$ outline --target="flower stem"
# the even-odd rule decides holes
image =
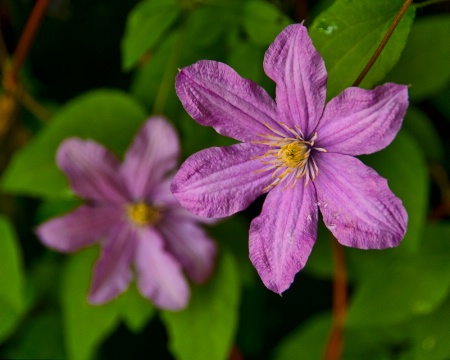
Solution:
[[[330,332],[325,350],[324,357],[325,360],[337,360],[341,358],[343,350],[344,338],[344,325],[347,309],[347,272],[344,249],[332,236],[331,238],[334,269],[333,292],[333,320],[332,327]]]
[[[25,27],[19,40],[18,44],[14,53],[11,67],[8,72],[8,75],[13,82],[17,83],[18,76],[19,72],[25,61],[27,57],[37,32],[44,16],[49,0],[37,0],[37,1],[32,11]]]
[[[361,73],[358,77],[353,84],[353,86],[359,86],[359,85],[372,67],[381,53],[390,38],[392,34],[395,29],[410,5],[412,4],[412,0],[405,0],[403,5],[397,14],[395,18],[375,52]]]

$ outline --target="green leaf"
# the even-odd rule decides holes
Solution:
[[[187,156],[204,149],[213,146],[228,146],[236,143],[236,141],[230,138],[218,134],[213,128],[200,125],[191,118],[187,113],[183,112],[180,116],[180,119],[177,123],[178,128],[180,128],[182,134],[183,150],[183,154]]]
[[[257,275],[256,271],[251,262],[248,255],[249,227],[250,226],[249,222],[239,215],[235,215],[235,216],[222,220],[217,224],[215,224],[212,228],[208,229],[213,238],[217,240],[221,246],[231,250],[235,258],[238,268],[241,283],[245,285],[250,284],[256,277],[259,285],[260,278]]]
[[[324,349],[331,326],[331,317],[329,313],[317,315],[311,319],[310,319],[297,329],[292,332],[281,341],[274,350],[273,360],[285,360],[298,359],[300,354],[302,359],[321,359],[323,356]]]
[[[204,47],[213,46],[220,42],[222,36],[233,29],[238,26],[239,15],[242,13],[242,3],[235,4],[227,3],[222,6],[216,4],[214,5],[207,5],[199,7],[192,12],[186,24],[187,42],[193,44],[197,47]]]
[[[163,311],[161,315],[169,333],[169,348],[176,358],[180,360],[188,360],[192,359],[201,360],[220,360],[228,357],[236,330],[238,319],[239,295],[240,288],[239,277],[235,261],[229,252],[222,251],[215,274],[208,284],[194,287],[190,304],[185,310],[178,312]]]
[[[238,72],[240,76],[250,79],[260,84],[263,77],[263,67],[264,51],[262,47],[256,45],[251,43],[239,42],[230,51],[227,63],[236,71]]]
[[[401,248],[378,251],[357,251],[349,252],[350,257],[349,262],[358,265],[358,286],[352,298],[347,319],[347,327],[352,328],[362,328],[370,326],[390,326],[412,318],[430,313],[442,303],[450,290],[450,263],[448,259],[450,255],[450,224],[438,224],[425,227],[423,237],[419,251],[413,254]]]
[[[0,342],[9,336],[13,332],[25,309],[24,286],[25,281],[20,249],[15,233],[9,221],[0,215]]]
[[[115,302],[117,308],[129,330],[135,333],[139,333],[143,328],[155,314],[155,309],[150,301],[142,296],[138,291],[134,284],[130,286],[129,290],[119,297]]]
[[[293,21],[287,17],[275,6],[267,2],[255,0],[251,0],[245,3],[243,17],[243,27],[252,42],[259,45],[268,46],[284,28]]]
[[[155,51],[151,59],[138,69],[135,74],[131,87],[131,91],[141,102],[147,106],[150,111],[156,98],[169,63],[172,55],[178,45],[179,32],[173,32],[165,37],[160,46]],[[172,70],[176,72],[176,64]],[[173,92],[175,93],[174,87],[172,84]]]
[[[415,139],[417,146],[421,146],[421,149],[428,160],[439,162],[443,161],[445,152],[443,143],[440,136],[429,117],[423,112],[417,108],[410,106],[404,120],[403,129]]]
[[[450,80],[450,68],[449,64],[450,56],[450,48],[447,36],[450,32],[450,16],[447,14],[420,17],[413,25],[408,42],[397,64],[387,77],[388,81],[411,85],[409,92],[411,99],[417,101],[429,97],[433,94],[444,88]]]
[[[388,183],[390,188],[402,201],[408,213],[408,226],[406,236],[401,245],[413,250],[417,248],[422,228],[425,222],[428,204],[428,194],[429,182],[426,163],[423,155],[419,147],[422,143],[420,145],[413,140],[409,134],[402,130],[397,136],[393,143],[383,150],[377,153],[362,158],[367,165],[372,167],[382,176],[388,179]]]
[[[369,0],[337,0],[329,8],[317,16],[309,30],[314,45],[324,59],[328,73],[327,97],[332,98],[351,85],[357,78],[374,53],[405,0],[381,0],[377,1]],[[411,6],[404,15],[388,43],[374,65],[361,84],[361,87],[370,88],[383,79],[396,63],[406,43],[408,35],[416,10]]]
[[[411,332],[413,336],[412,348],[406,354],[404,359],[425,360],[438,360],[450,358],[449,326],[450,322],[450,299],[447,299],[436,311],[429,315],[425,316],[419,318],[411,324]]]
[[[143,54],[157,43],[179,16],[180,12],[177,0],[146,0],[135,6],[128,16],[125,33],[124,37],[121,44],[122,48],[122,65],[124,70],[129,70],[135,65]]]
[[[63,343],[63,332],[60,314],[53,310],[35,315],[27,321],[22,329],[13,345],[6,350],[6,355],[8,359],[63,359],[67,358],[65,354]]]
[[[119,321],[119,315],[115,302],[100,306],[93,306],[87,303],[87,298],[93,263],[97,256],[98,252],[96,248],[90,248],[79,253],[69,258],[63,271],[61,282],[61,303],[63,315],[65,340],[69,359],[76,360],[86,360],[91,359],[96,349],[101,343],[116,327]]]
[[[57,167],[55,161],[56,151],[61,142],[66,138],[72,136],[94,139],[118,154],[122,154],[130,142],[132,137],[145,118],[145,111],[135,100],[121,91],[111,90],[96,90],[83,95],[71,101],[57,113],[47,127],[42,130],[26,147],[16,153],[4,174],[0,185],[4,190],[12,193],[51,198],[69,198],[73,196],[63,174]]]

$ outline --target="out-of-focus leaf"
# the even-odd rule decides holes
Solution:
[[[20,250],[16,236],[11,224],[6,218],[0,216],[0,342],[7,337],[13,332],[25,309],[24,286],[25,281]]]
[[[388,179],[388,183],[390,188],[402,201],[408,213],[408,226],[406,235],[402,245],[413,251],[417,248],[421,234],[421,231],[425,221],[428,203],[428,193],[429,183],[426,164],[424,157],[417,143],[407,134],[402,129],[395,139],[386,149],[363,158],[364,162],[375,169],[380,175]]]
[[[122,65],[124,70],[128,70],[132,68],[146,51],[155,45],[162,36],[178,17],[180,12],[179,5],[177,0],[147,0],[138,4],[130,13],[128,17],[125,34],[122,43]]]
[[[407,133],[411,135],[428,159],[439,162],[443,160],[444,156],[444,147],[441,139],[436,129],[428,116],[416,107],[410,107],[406,115],[403,126]]]
[[[401,248],[378,251],[358,251],[350,252],[350,262],[358,264],[358,286],[352,298],[347,319],[347,325],[351,328],[362,328],[370,326],[389,326],[414,317],[430,313],[443,302],[450,289],[450,263],[448,259],[450,255],[450,225],[430,225],[425,227],[422,234],[423,238],[418,252],[412,254]]]
[[[450,121],[450,103],[448,100],[450,97],[450,86],[448,86],[440,92],[435,95],[431,100],[433,103],[435,105],[448,121]]]
[[[300,327],[285,337],[281,343],[276,346],[272,360],[287,360],[304,358],[305,359],[321,359],[323,356],[324,349],[331,326],[332,323],[330,314],[321,314],[307,321]]]
[[[175,92],[173,82],[175,77],[177,64],[174,64],[172,69],[167,69],[174,51],[181,51],[179,42],[180,32],[173,32],[166,37],[150,59],[137,70],[131,86],[131,92],[150,110],[152,109],[154,102],[157,97],[161,84],[166,72],[169,71],[173,72],[173,76],[171,78],[171,89],[174,94]]]
[[[310,319],[293,331],[280,342],[277,346],[272,357],[273,360],[308,359],[322,359],[325,351],[332,324],[331,314],[330,313],[316,315]],[[354,330],[349,330],[345,329],[343,335],[344,353],[342,358],[346,360],[357,360],[361,359],[374,360],[388,360],[392,358],[389,352],[389,346],[393,342],[404,340],[404,329],[397,327],[385,328],[366,328]]]
[[[11,163],[4,174],[0,185],[6,191],[14,193],[51,198],[69,198],[73,196],[69,189],[67,181],[62,173],[57,167],[55,161],[56,151],[60,143],[67,137],[75,136],[94,139],[118,154],[122,154],[130,142],[132,137],[145,118],[145,111],[135,100],[122,92],[114,90],[97,90],[83,95],[64,106],[53,118],[47,127],[42,131],[24,148],[15,155]]]
[[[98,253],[95,248],[90,248],[70,257],[63,271],[61,282],[61,303],[63,315],[65,341],[69,359],[76,360],[87,360],[92,357],[96,349],[107,336],[112,332],[119,322],[119,314],[114,303],[109,303],[102,306],[93,306],[87,303],[87,297],[93,263]]]
[[[328,73],[327,97],[332,98],[353,83],[369,61],[404,2],[403,0],[336,0],[330,7],[316,17],[309,30],[314,45],[324,59]],[[385,77],[398,60],[407,40],[408,35],[415,13],[414,7],[409,7],[388,43],[374,65],[361,84],[361,87],[370,88]]]
[[[406,360],[438,360],[450,358],[449,326],[450,322],[450,299],[447,299],[436,311],[431,314],[419,318],[411,324],[411,332],[413,336],[412,346],[411,350],[407,352],[404,358]]]
[[[115,301],[117,308],[129,330],[136,333],[139,333],[155,313],[155,309],[151,303],[139,293],[134,283],[128,290],[127,292],[122,295]]]
[[[18,339],[6,352],[6,356],[11,359],[65,359],[66,357],[63,343],[61,318],[59,313],[55,312],[47,312],[38,315],[30,319],[19,335]]]
[[[227,63],[243,77],[250,79],[260,84],[263,74],[263,68],[264,50],[259,46],[249,43],[240,42],[233,47],[230,52]]]
[[[312,274],[315,276],[322,278],[331,278],[333,274],[333,261],[331,249],[331,237],[332,235],[328,229],[324,225],[323,221],[319,221],[318,234],[317,239],[310,256],[305,267],[304,271]]]
[[[399,83],[412,85],[409,91],[411,99],[416,100],[420,100],[427,97],[440,90],[450,81],[450,47],[448,44],[448,34],[450,34],[450,16],[446,14],[423,17],[417,20],[412,27],[408,42],[397,64],[389,74],[387,80]]]
[[[187,42],[194,44],[198,47],[202,47],[213,46],[219,41],[220,37],[231,30],[231,28],[238,26],[238,16],[242,10],[242,3],[240,2],[235,3],[231,2],[221,5],[207,5],[197,8],[191,14],[186,24]]]
[[[292,23],[292,20],[287,17],[276,7],[270,3],[258,0],[250,0],[244,5],[243,22],[243,26],[251,41],[256,44],[261,45],[268,46],[275,38],[288,24]]]
[[[233,254],[239,269],[238,271],[241,283],[247,284],[256,278],[257,274],[249,258],[248,251],[249,225],[248,221],[246,221],[238,215],[236,215],[230,218],[222,220],[210,229],[209,231],[214,239],[217,239],[221,246],[231,250]]]
[[[221,256],[218,262],[216,271],[209,283],[202,286],[194,286],[192,296],[188,309],[178,312],[162,311],[162,319],[166,325],[169,336],[169,348],[178,360],[217,360],[226,359],[230,351],[237,326],[240,288],[239,277],[235,261],[230,252],[221,251]]]
[[[207,127],[200,125],[193,120],[187,113],[183,112],[180,116],[180,120],[176,123],[181,131],[183,146],[183,152],[185,156],[188,156],[203,149],[213,146],[227,146],[236,143],[236,141],[232,139],[219,134],[211,127]]]

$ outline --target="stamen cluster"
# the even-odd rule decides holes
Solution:
[[[254,159],[261,159],[261,162],[269,166],[258,171],[260,172],[273,170],[272,178],[275,180],[263,190],[265,191],[269,190],[289,178],[284,188],[286,190],[289,186],[293,188],[300,178],[305,177],[305,188],[311,179],[313,182],[318,174],[319,170],[314,159],[311,155],[312,150],[326,152],[324,148],[315,147],[314,143],[317,138],[317,132],[307,141],[299,126],[292,128],[283,123],[279,123],[293,136],[289,137],[265,123],[265,126],[273,133],[269,134],[260,134],[258,135],[266,140],[256,141],[252,143],[267,145],[271,147],[263,156],[254,157]]]

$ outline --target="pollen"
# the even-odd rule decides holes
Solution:
[[[142,227],[144,226],[156,224],[161,218],[161,211],[155,207],[150,206],[148,203],[140,201],[135,203],[127,204],[126,208],[127,212],[128,219],[135,224]]]
[[[301,142],[295,141],[291,143],[283,146],[282,146],[278,153],[278,156],[282,163],[287,167],[295,167],[302,166],[302,163],[308,158],[309,150],[308,146]]]
[[[269,134],[260,134],[261,139],[252,143],[267,145],[270,149],[262,156],[254,157],[254,159],[259,159],[266,166],[257,172],[272,171],[273,182],[262,191],[267,191],[283,182],[285,185],[284,189],[293,188],[299,179],[305,178],[304,186],[306,187],[311,179],[313,182],[318,173],[318,168],[312,155],[312,151],[326,152],[325,149],[315,146],[315,141],[318,135],[315,133],[307,139],[299,127],[291,128],[282,123],[279,124],[285,128],[286,132],[274,129],[265,123],[265,125],[272,132]]]

